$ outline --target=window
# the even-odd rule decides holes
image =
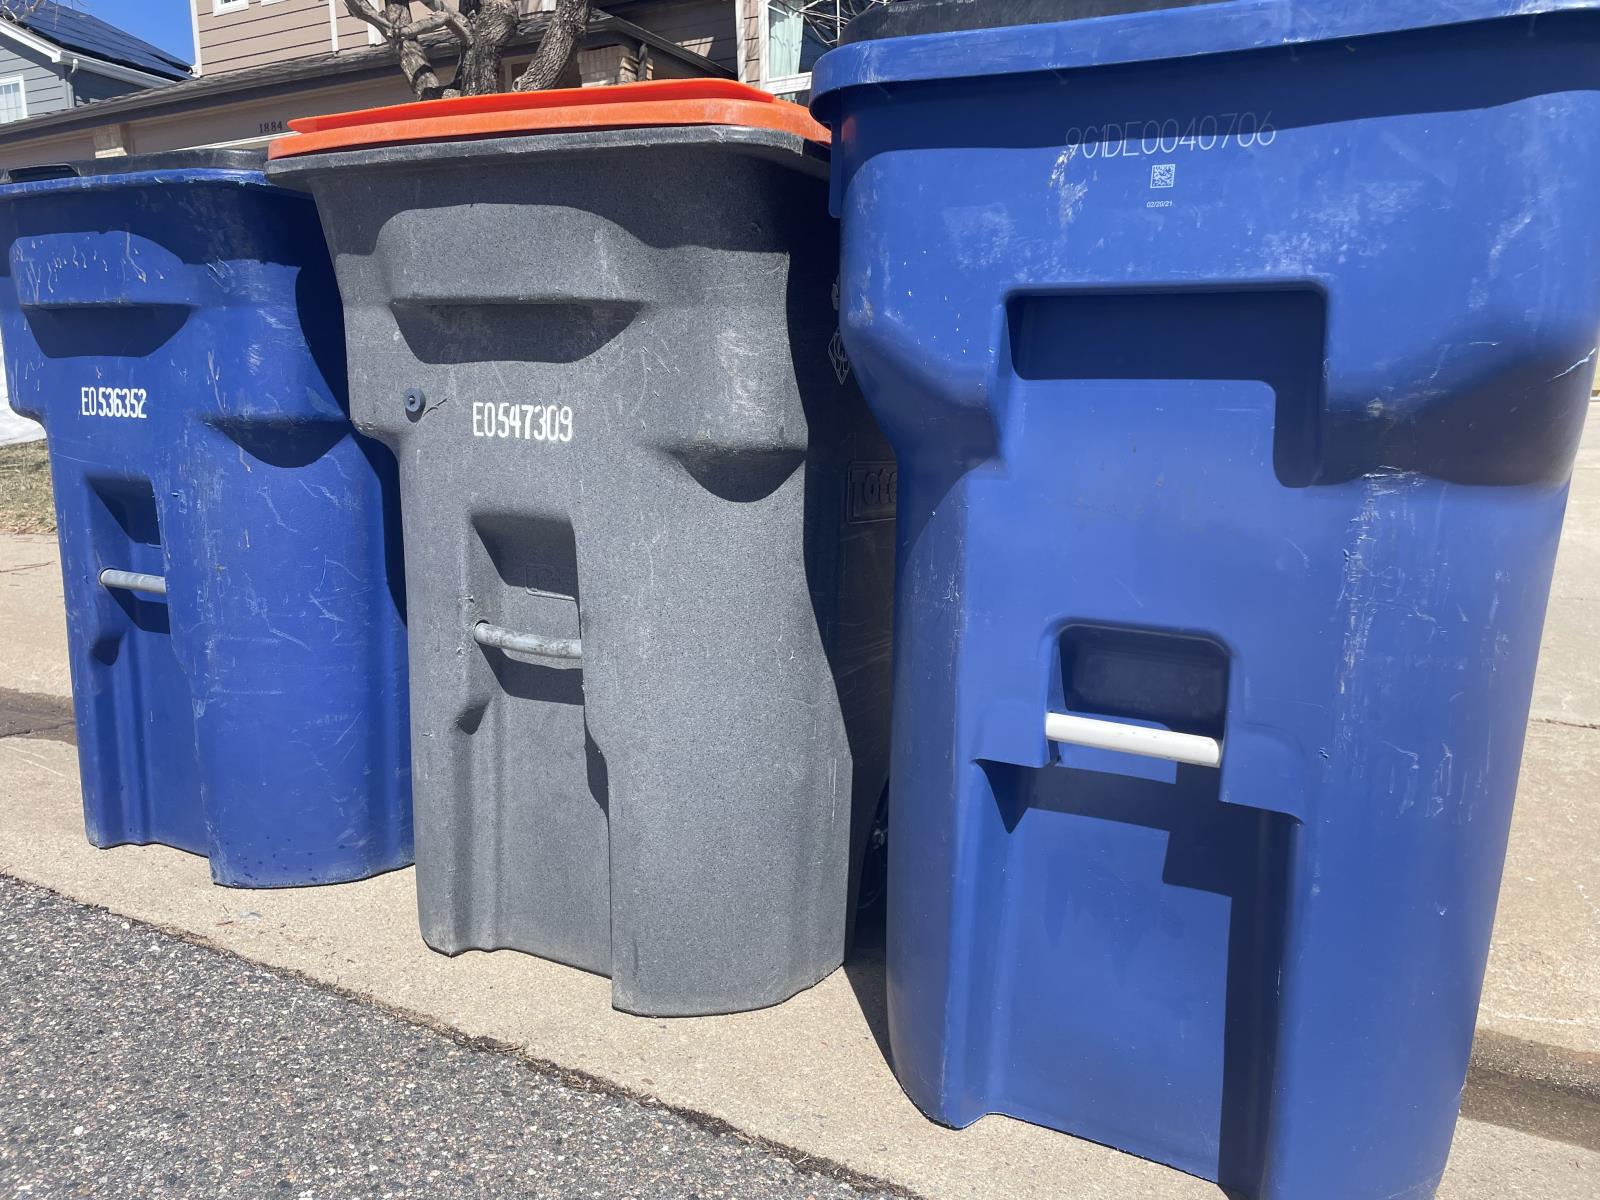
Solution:
[[[774,94],[803,102],[809,97],[812,71],[816,60],[839,43],[843,31],[854,19],[875,6],[898,2],[894,0],[753,0],[760,14],[758,47],[763,85]]]
[[[787,97],[800,97],[809,92],[811,70],[816,60],[838,41],[843,5],[840,0],[764,0],[766,10],[761,32],[764,83],[768,90]]]
[[[13,76],[0,79],[0,123],[10,122],[25,119],[27,115],[24,81],[22,76]]]
[[[212,15],[218,16],[242,10],[248,6],[249,0],[212,0]]]

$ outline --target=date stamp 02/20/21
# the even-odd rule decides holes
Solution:
[[[1177,163],[1158,163],[1151,166],[1150,189],[1155,190],[1170,190],[1176,187]],[[1146,203],[1146,208],[1173,208],[1173,200],[1169,198],[1150,199]]]

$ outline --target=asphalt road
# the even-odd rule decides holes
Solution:
[[[555,1078],[506,1054],[466,1046],[361,1002],[0,876],[0,1200],[53,1197],[230,1197],[338,1200],[356,1197],[486,1197],[797,1200],[878,1196],[685,1116]]]

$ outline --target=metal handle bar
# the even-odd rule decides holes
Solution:
[[[164,576],[113,569],[103,569],[98,577],[101,585],[108,589],[124,590],[163,597],[167,596],[167,584]]]
[[[1212,738],[1114,722],[1054,713],[1048,713],[1045,722],[1045,735],[1051,742],[1076,745],[1125,753],[1190,765],[1214,768],[1221,766],[1222,742]]]
[[[582,644],[580,639],[555,639],[533,634],[518,633],[484,622],[480,622],[473,627],[473,638],[481,646],[542,658],[573,661],[582,659]]]

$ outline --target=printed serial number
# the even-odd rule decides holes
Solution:
[[[143,388],[113,387],[82,387],[80,391],[80,410],[82,415],[89,416],[136,419],[146,419],[147,390]]]
[[[471,405],[472,434],[476,437],[568,443],[573,440],[573,410],[568,406],[480,402]]]
[[[1114,123],[1067,130],[1066,144],[1089,159],[1170,155],[1179,151],[1208,152],[1235,146],[1242,148],[1269,147],[1275,142],[1278,131],[1271,123],[1271,113],[1261,118],[1253,113],[1226,113],[1195,118],[1184,123],[1175,119]]]

